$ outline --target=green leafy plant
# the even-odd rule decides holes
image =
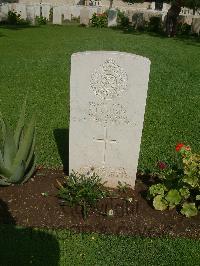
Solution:
[[[107,27],[108,22],[108,18],[107,13],[98,14],[94,13],[91,20],[91,24],[93,27],[104,28],[102,27]]]
[[[196,207],[195,203],[189,203],[185,202],[182,207],[181,212],[182,214],[189,218],[189,217],[196,216],[198,213],[198,211]]]
[[[104,185],[105,183],[101,184],[101,178],[99,177],[94,173],[91,175],[86,176],[86,175],[73,172],[68,176],[70,177],[65,177],[65,180],[63,184],[57,181],[59,185],[59,189],[58,196],[64,200],[70,207],[77,206],[81,206],[83,218],[85,219],[88,217],[88,213],[91,208],[94,207],[99,200],[105,197],[109,193],[105,190]]]
[[[160,162],[158,164],[160,171],[157,175],[159,179],[158,183],[151,186],[148,191],[148,199],[153,199],[153,205],[156,210],[166,210],[167,208],[172,209],[176,207],[181,207],[181,213],[187,217],[191,217],[197,215],[200,208],[200,155],[196,154],[193,154],[190,147],[183,144],[179,144],[176,146],[177,156],[177,166],[169,167],[166,163]]]
[[[130,187],[130,185],[125,182],[118,181],[117,189],[121,192],[126,193],[127,191]]]
[[[177,33],[181,35],[187,35],[191,34],[191,25],[189,25],[186,23],[181,23],[181,22],[177,24]]]
[[[26,101],[25,99],[17,126],[14,133],[3,119],[1,114],[0,116],[1,128],[2,134],[0,138],[1,139],[0,154],[0,185],[5,186],[12,184],[19,183],[23,183],[27,181],[32,175],[35,169],[35,117],[33,116],[27,126],[25,126],[25,117]]]
[[[46,25],[47,23],[47,19],[45,17],[41,16],[36,16],[36,19],[35,20],[37,25]]]
[[[157,33],[161,31],[162,27],[162,21],[161,17],[158,17],[154,16],[156,17],[151,17],[149,22],[148,25],[148,30],[152,32],[157,32]]]
[[[118,16],[117,19],[119,27],[120,28],[124,29],[128,29],[129,27],[129,19],[125,14],[125,12],[121,12],[119,9],[117,15]]]
[[[8,14],[7,23],[10,25],[28,25],[29,23],[29,22],[21,18],[21,15],[14,11],[9,11]]]

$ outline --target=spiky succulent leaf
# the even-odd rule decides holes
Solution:
[[[0,178],[0,186],[8,186],[12,184],[8,182],[7,179],[4,178]]]
[[[33,140],[35,129],[35,117],[33,116],[28,125],[25,134],[24,132],[24,136],[20,144],[20,146],[17,152],[13,165],[13,170],[16,169],[16,168],[21,161],[22,161],[26,162],[29,155],[29,154]]]
[[[36,161],[35,156],[34,156],[31,168],[30,169],[26,175],[25,176],[22,182],[23,183],[25,183],[33,174],[35,170],[36,165]]]
[[[171,189],[167,194],[165,198],[168,202],[169,203],[169,207],[172,208],[179,204],[181,200],[181,197],[178,191],[179,190],[173,189]]]
[[[21,183],[23,181],[25,172],[25,164],[22,160],[18,166],[11,177],[9,178],[9,182],[12,183]]]
[[[35,128],[34,131],[32,142],[29,153],[28,157],[25,163],[25,171],[27,171],[30,167],[31,162],[33,162],[34,158],[35,144],[35,138],[36,140],[35,133]]]
[[[163,195],[158,195],[154,198],[153,203],[153,205],[156,210],[158,210],[162,211],[167,209],[168,205],[167,201],[161,196]]]
[[[182,208],[181,211],[182,214],[189,218],[189,217],[196,216],[198,213],[198,211],[195,205],[195,203],[184,203]]]
[[[4,165],[3,155],[0,149],[0,166],[1,164]]]
[[[10,169],[14,160],[17,150],[15,143],[13,134],[11,130],[5,122],[6,135],[5,137],[4,148],[4,152],[3,156],[5,168]]]
[[[4,146],[5,139],[6,133],[5,123],[2,116],[1,111],[0,114],[0,118],[1,126],[2,138],[1,139],[3,143],[1,144]]]
[[[18,121],[14,135],[14,138],[17,149],[19,147],[20,139],[24,126],[25,119],[26,103],[26,97],[24,103],[25,104],[23,104],[19,119]]]
[[[11,173],[6,167],[5,169],[4,165],[0,164],[0,176],[2,176],[6,178],[8,178],[12,175],[12,171]]]

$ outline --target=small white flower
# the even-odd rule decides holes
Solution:
[[[108,212],[108,216],[113,216],[114,214],[114,212],[111,208]]]

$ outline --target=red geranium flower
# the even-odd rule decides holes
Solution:
[[[181,143],[180,143],[176,145],[176,151],[179,152],[181,148],[183,148],[185,145]]]
[[[157,162],[157,167],[162,170],[166,169],[167,168],[167,164],[164,162],[161,161]]]
[[[185,150],[187,151],[191,151],[191,150],[190,146],[185,146]]]

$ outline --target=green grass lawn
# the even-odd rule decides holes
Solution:
[[[126,34],[120,31],[107,29],[84,28],[76,26],[46,26],[37,28],[8,29],[0,28],[0,109],[4,115],[11,123],[16,122],[19,110],[27,91],[29,92],[29,104],[28,112],[37,112],[37,147],[38,163],[48,166],[58,166],[62,164],[58,151],[57,145],[64,147],[66,141],[64,131],[69,125],[69,97],[70,61],[71,53],[88,50],[114,50],[134,53],[148,57],[152,63],[144,127],[139,164],[139,168],[154,168],[156,160],[173,160],[175,154],[174,147],[177,142],[184,142],[192,146],[194,151],[200,152],[199,124],[200,110],[199,106],[200,98],[199,86],[200,82],[200,44],[199,39],[169,39],[161,37],[156,37],[145,34]],[[64,148],[59,152],[64,155]],[[62,143],[57,143],[62,139]]]
[[[33,265],[39,266],[50,265],[54,266],[59,265],[63,266],[74,265],[84,265],[88,266],[92,265],[105,266],[111,265],[115,266],[122,265],[120,266],[131,265],[143,266],[150,265],[154,266],[161,265],[175,265],[196,266],[200,264],[200,241],[185,239],[152,239],[148,238],[116,236],[108,235],[86,234],[75,234],[68,231],[45,231],[19,228],[8,226],[0,226],[0,248],[1,252],[0,259],[0,265],[4,266]]]
[[[46,26],[42,27],[13,29],[0,28],[0,109],[5,117],[13,126],[16,122],[20,107],[27,92],[29,92],[28,109],[29,115],[35,112],[37,113],[37,146],[38,164],[43,164],[47,166],[60,166],[64,155],[66,142],[65,133],[69,125],[69,95],[70,61],[71,53],[88,50],[114,50],[134,53],[148,57],[152,63],[142,142],[139,167],[153,169],[157,160],[163,160],[172,161],[175,156],[174,147],[177,142],[184,142],[190,145],[194,151],[200,152],[199,124],[200,120],[200,93],[199,89],[200,81],[200,44],[199,39],[171,39],[145,34],[124,33],[116,30],[106,29],[85,28],[74,26]],[[172,240],[168,239],[144,239],[135,237],[103,236],[88,234],[72,234],[65,231],[36,232],[9,226],[0,226],[0,265],[25,265],[29,263],[33,265],[185,265],[200,265],[200,241],[181,239]]]

